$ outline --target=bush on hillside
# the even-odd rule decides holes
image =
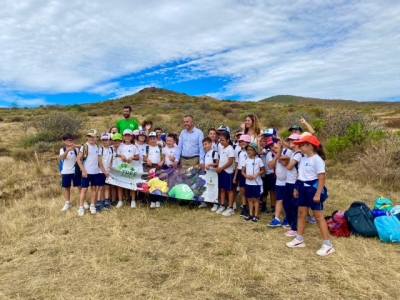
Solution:
[[[74,113],[55,112],[44,117],[33,124],[33,126],[37,129],[37,133],[33,135],[27,136],[23,140],[22,138],[21,144],[25,147],[35,144],[39,142],[57,142],[61,140],[62,136],[66,133],[70,133],[76,136],[79,136],[82,129],[86,123],[86,119],[78,114]]]

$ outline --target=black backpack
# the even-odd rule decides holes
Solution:
[[[350,205],[349,209],[345,212],[344,216],[348,222],[350,231],[355,234],[366,237],[374,237],[378,236],[377,230],[374,223],[374,218],[369,207],[363,202],[359,201],[355,201]]]

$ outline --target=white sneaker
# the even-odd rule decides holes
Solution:
[[[218,214],[222,214],[225,210],[226,209],[225,206],[223,206],[221,205],[216,212]]]
[[[155,202],[151,202],[150,207],[151,208],[155,208],[156,207],[156,203]]]
[[[234,214],[235,213],[234,209],[230,208],[226,209],[222,214],[222,216],[230,216]]]
[[[70,204],[66,202],[61,210],[61,212],[65,212],[66,211],[70,208]]]
[[[236,202],[234,203],[233,204],[233,210],[236,210],[237,208]]]
[[[160,208],[161,206],[160,201],[156,201],[155,206],[155,208]]]
[[[87,201],[84,201],[84,202],[83,206],[85,210],[88,210],[89,209],[89,205]]]
[[[205,202],[201,202],[201,204],[197,207],[200,208],[207,208],[207,204]]]
[[[96,214],[96,209],[95,205],[91,204],[93,205],[90,205],[90,213],[92,214]]]
[[[79,217],[84,216],[85,211],[84,208],[85,207],[79,207],[78,211],[78,215]]]
[[[136,208],[137,207],[136,202],[137,201],[132,200],[131,203],[131,208]]]
[[[286,244],[287,247],[292,248],[301,248],[306,246],[303,239],[303,241],[300,241],[295,238],[293,240],[287,243]]]
[[[212,212],[216,212],[218,210],[219,206],[218,204],[214,204],[212,208],[211,209]]]
[[[332,245],[330,246],[326,246],[328,245],[323,244],[320,249],[315,253],[320,256],[325,256],[331,254],[332,254],[336,251],[335,250]]]
[[[117,202],[116,208],[121,208],[123,205],[123,201],[118,201],[118,204]]]

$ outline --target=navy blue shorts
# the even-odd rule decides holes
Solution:
[[[264,190],[271,191],[275,191],[276,179],[275,175],[273,173],[271,174],[265,174],[266,182],[266,186],[264,186]]]
[[[246,178],[242,175],[241,171],[238,171],[237,177],[237,181],[240,188],[245,187]]]
[[[313,210],[323,210],[323,200],[318,203],[314,202],[313,200],[315,193],[316,189],[310,186],[311,187],[304,187],[303,189],[299,189],[299,197],[297,201],[298,206],[301,207],[308,207]]]
[[[62,174],[62,180],[61,185],[63,188],[67,188],[71,187],[71,182],[72,182],[74,187],[78,187],[81,186],[81,177],[74,176],[76,175],[74,174]]]
[[[104,173],[100,173],[96,175],[98,175],[98,186],[103,186],[107,183],[105,183],[106,177]]]
[[[88,188],[90,186],[99,186],[99,174],[88,174],[87,178],[82,177],[81,180],[81,184],[82,188]]]
[[[246,183],[245,188],[245,194],[246,198],[259,198],[261,193],[261,187],[258,185],[247,185]]]
[[[224,190],[229,191],[233,190],[233,180],[234,174],[229,174],[224,170],[218,174],[218,185],[219,189],[226,189]]]
[[[276,200],[283,200],[285,197],[286,190],[286,186],[280,186],[276,185],[275,187],[276,195]]]

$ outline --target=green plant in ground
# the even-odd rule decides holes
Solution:
[[[34,147],[35,151],[37,151],[39,153],[49,152],[53,150],[53,144],[49,142],[40,141],[36,143]]]
[[[66,133],[70,133],[78,136],[80,132],[84,126],[86,122],[85,118],[75,113],[56,112],[48,115],[33,124],[38,131],[37,133],[33,135],[27,136],[21,140],[21,146],[27,147],[34,144],[38,142],[56,142],[61,140],[62,136]]]
[[[313,128],[317,134],[319,133],[325,124],[325,121],[321,119],[314,119],[310,124]]]
[[[78,104],[72,104],[74,105],[67,106],[67,111],[76,112],[82,112],[86,111],[85,107],[82,106]]]
[[[329,138],[326,143],[325,150],[328,157],[329,158],[333,158],[343,151],[347,149],[351,146],[350,142],[347,137],[341,137],[335,136],[330,138]]]

